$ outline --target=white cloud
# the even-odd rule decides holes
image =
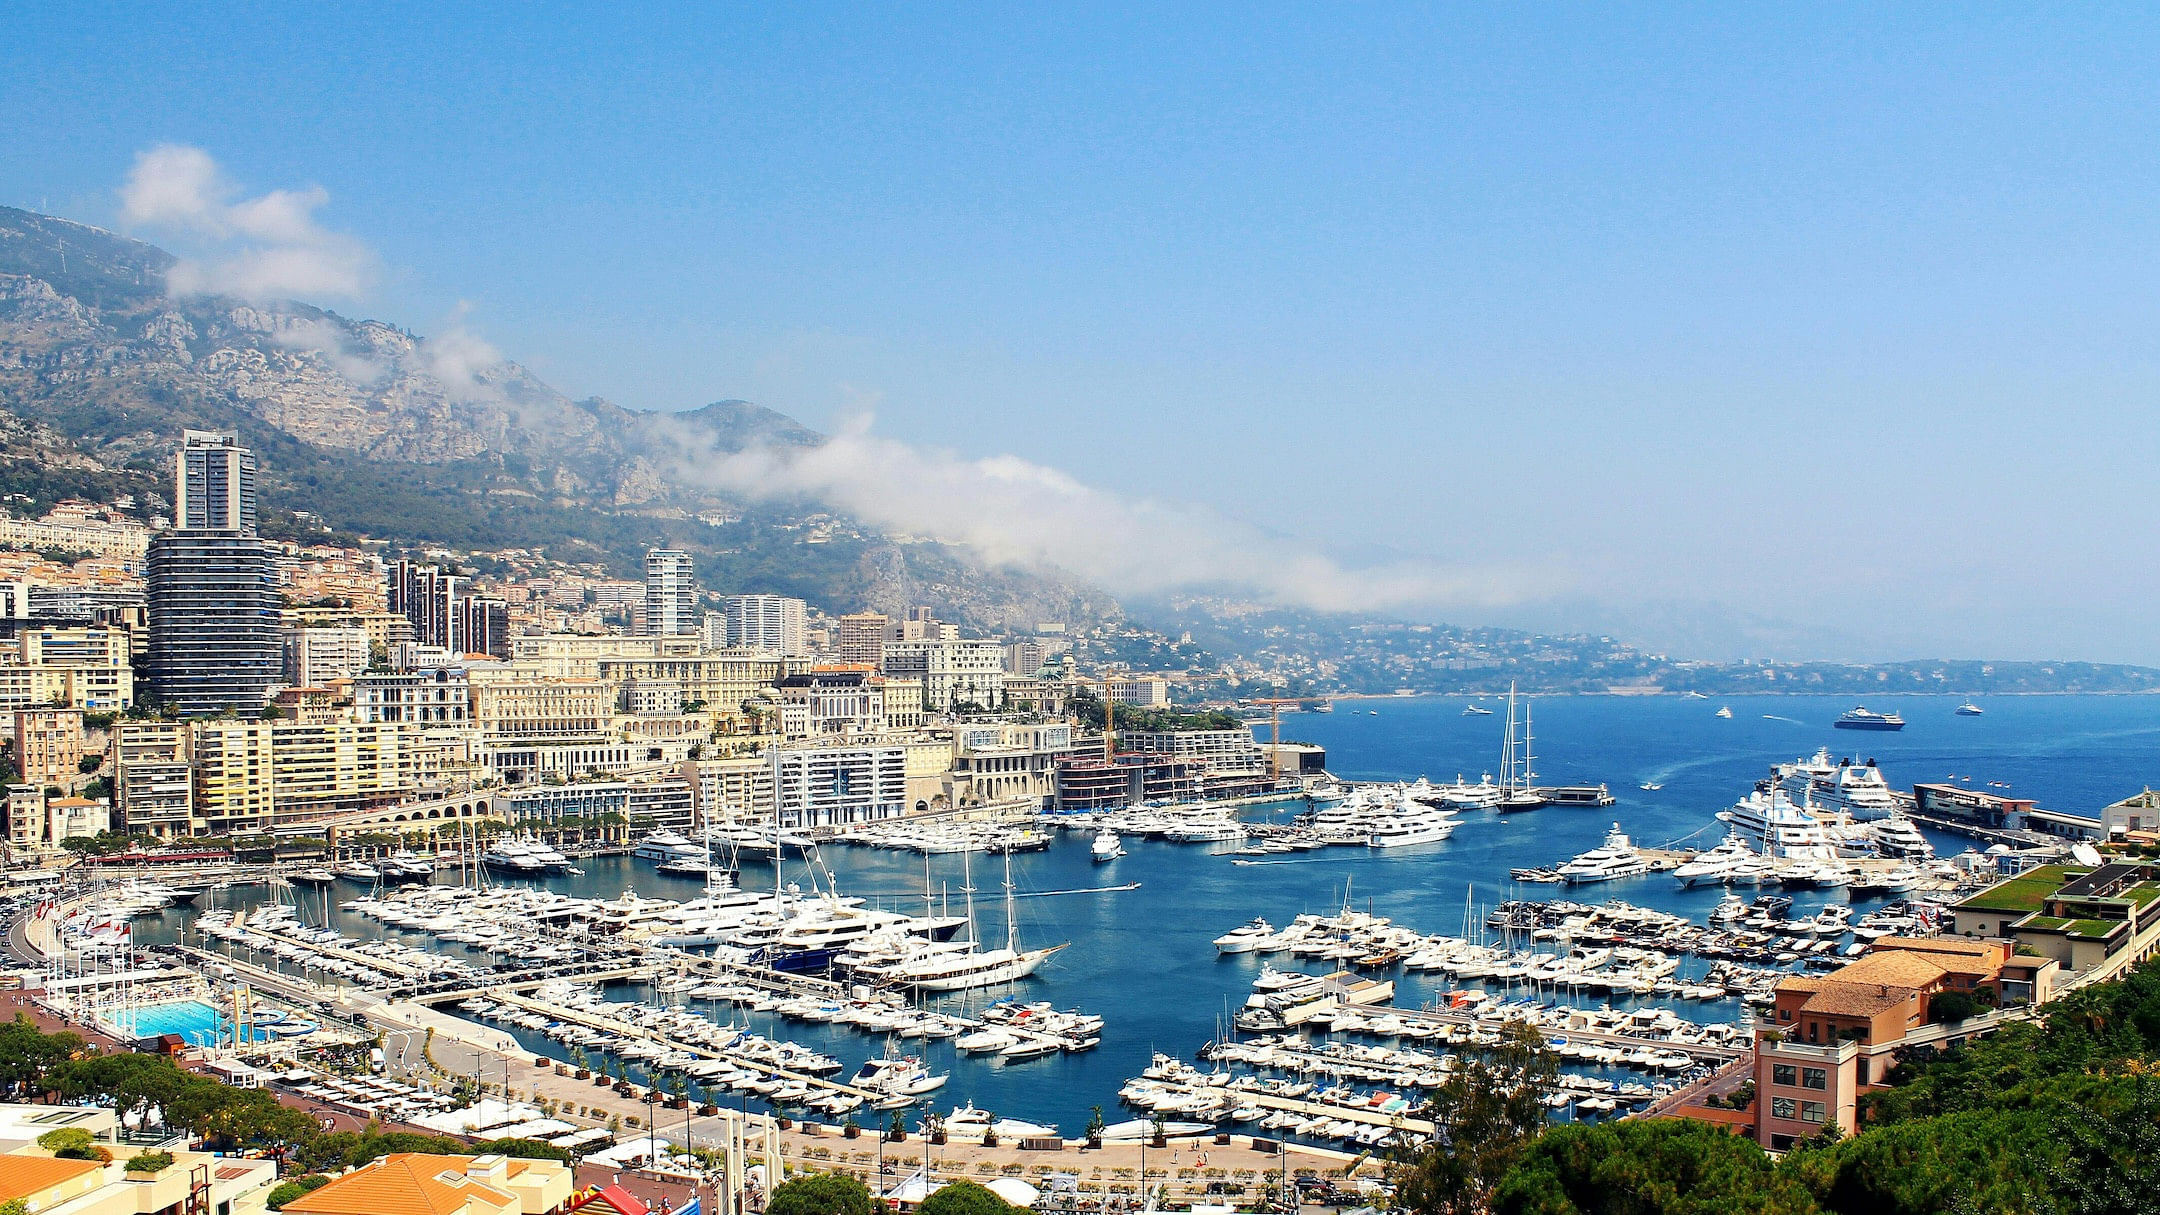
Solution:
[[[299,190],[276,190],[245,198],[204,149],[166,143],[139,154],[120,195],[123,218],[131,224],[182,234],[200,246],[200,257],[183,258],[168,272],[168,290],[175,294],[222,293],[257,299],[293,297],[360,297],[375,280],[379,264],[373,252],[352,236],[323,228],[313,216],[330,198],[319,185]]]
[[[1553,593],[1566,583],[1551,571],[1526,568],[1469,569],[1416,559],[1353,569],[1308,545],[1276,536],[1199,505],[1119,496],[1089,486],[1060,470],[1007,454],[975,459],[875,435],[865,415],[813,449],[757,447],[733,454],[688,453],[675,473],[682,479],[757,499],[813,498],[880,528],[927,536],[967,546],[990,563],[1064,568],[1126,595],[1216,589],[1255,595],[1272,602],[1324,611],[1397,611],[1499,606]]]

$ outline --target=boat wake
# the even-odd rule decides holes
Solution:
[[[1767,720],[1778,721],[1801,726],[1807,726],[1809,723],[1788,717],[1772,714],[1763,714],[1763,719]]]

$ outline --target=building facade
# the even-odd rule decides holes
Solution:
[[[698,593],[693,560],[685,551],[660,549],[648,551],[645,561],[644,613],[642,633],[657,636],[695,635],[699,632],[696,612]]]
[[[902,746],[874,744],[791,746],[772,749],[771,760],[777,813],[782,827],[792,829],[860,823],[901,816],[908,810],[907,754]]]
[[[806,653],[805,638],[806,603],[800,599],[770,594],[728,596],[724,601],[723,615],[726,623],[727,645],[737,648],[769,651],[795,658]]]

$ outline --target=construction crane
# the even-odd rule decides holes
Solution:
[[[1280,707],[1285,704],[1303,705],[1306,698],[1253,698],[1251,703],[1269,705],[1270,717],[1270,762],[1271,780],[1279,787],[1281,778],[1280,725]]]

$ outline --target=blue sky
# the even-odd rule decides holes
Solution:
[[[1361,559],[1407,556],[1461,574],[1409,612],[1454,620],[1607,629],[1686,652],[1859,657],[1929,655],[2155,660],[2153,349],[2160,39],[2143,9],[1941,8],[1185,6],[1051,14],[1036,8],[799,7],[780,14],[560,6],[102,8],[71,3],[12,9],[0,81],[12,131],[0,144],[0,200],[124,228],[116,192],[140,153],[164,142],[201,147],[246,191],[321,186],[316,221],[371,248],[380,271],[356,297],[314,301],[428,332],[464,325],[567,391],[659,410],[742,396],[827,427],[872,410],[877,435],[961,460],[1012,455],[1120,497],[1190,503]]]

